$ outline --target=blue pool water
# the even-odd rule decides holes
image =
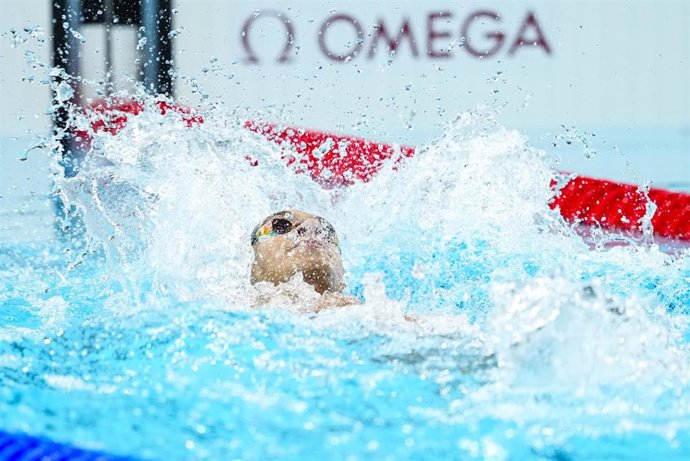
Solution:
[[[0,428],[43,436],[68,444],[147,459],[422,459],[557,460],[644,459],[687,460],[690,454],[690,253],[681,247],[663,251],[648,236],[622,237],[596,231],[585,240],[547,207],[553,170],[548,155],[531,147],[521,133],[501,127],[486,113],[466,113],[446,127],[445,135],[394,170],[391,165],[370,183],[328,192],[283,165],[279,150],[246,131],[218,107],[207,112],[204,125],[182,129],[177,115],[146,112],[116,136],[98,135],[94,152],[77,177],[57,179],[58,196],[80,215],[58,241],[44,243],[3,243],[0,250]],[[288,286],[297,300],[248,283],[250,229],[265,215],[291,206],[328,217],[340,234],[349,291],[364,301],[362,306],[312,313],[307,305],[316,294],[297,279]],[[256,308],[257,296],[268,294],[271,301]],[[259,159],[259,167],[250,167],[244,155]]]

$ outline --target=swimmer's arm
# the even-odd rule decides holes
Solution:
[[[340,293],[325,292],[317,302],[315,307],[315,311],[318,312],[325,309],[334,308],[338,308],[362,304],[358,299],[353,296]],[[419,319],[416,315],[405,314],[404,316],[405,320],[409,322],[418,323]]]
[[[354,305],[358,305],[362,304],[358,299],[353,296],[340,293],[329,292],[325,292],[317,302],[315,307],[317,312],[325,309],[332,308],[337,308],[349,306]]]

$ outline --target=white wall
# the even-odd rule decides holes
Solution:
[[[442,132],[440,126],[461,111],[474,108],[480,101],[505,104],[500,119],[505,125],[529,131],[536,145],[551,148],[556,133],[563,133],[562,124],[597,136],[584,136],[598,155],[587,160],[580,149],[557,149],[564,169],[629,181],[652,179],[659,184],[690,184],[690,4],[687,0],[515,1],[472,2],[426,1],[279,1],[177,0],[176,27],[180,30],[175,53],[181,75],[193,76],[210,97],[248,109],[249,114],[264,110],[266,118],[326,130],[354,133],[377,139],[412,144],[428,141]],[[319,46],[319,33],[328,17],[343,13],[357,19],[364,33],[361,53],[345,63],[330,60]],[[407,17],[420,56],[413,56],[408,42],[402,43],[396,56],[388,57],[381,42],[373,60],[368,58],[375,26],[381,19],[393,35]],[[475,20],[467,33],[476,48],[488,48],[493,42],[484,34],[501,30],[507,40],[495,55],[479,59],[458,46],[462,24],[482,9],[500,14],[500,20]],[[533,12],[551,52],[547,53],[542,46],[509,51],[528,12]],[[326,27],[326,43],[335,53],[355,46],[353,25],[341,21]],[[435,39],[435,48],[452,47],[449,59],[425,56],[429,14],[443,11],[452,15],[435,21],[435,31],[450,31],[450,37]],[[287,63],[277,62],[286,41],[286,27],[280,19],[266,14],[267,10],[281,13],[292,25],[295,40]],[[262,11],[249,30],[249,42],[260,62],[249,64],[241,36],[244,22]],[[180,85],[177,92],[183,100],[199,100],[188,85]],[[616,150],[623,150],[631,166],[622,161]],[[527,35],[536,38],[533,26]]]
[[[401,136],[418,139],[414,131],[432,132],[436,123],[445,122],[451,114],[471,107],[479,101],[494,99],[493,89],[499,91],[497,98],[510,103],[503,117],[508,125],[529,127],[561,123],[581,126],[670,124],[687,125],[690,119],[690,3],[685,0],[520,1],[466,2],[391,1],[383,2],[343,1],[279,1],[177,0],[176,26],[181,30],[176,46],[176,60],[182,74],[199,76],[199,72],[214,56],[226,69],[200,78],[212,95],[219,95],[230,104],[249,104],[253,109],[279,104],[291,108],[293,121],[326,129],[358,122],[364,112],[371,121],[369,131],[394,132]],[[493,43],[481,34],[500,29],[512,43],[527,12],[533,12],[553,53],[547,54],[542,47],[519,49],[511,56],[507,42],[495,55],[480,60],[457,46],[463,21],[479,10],[493,10],[501,16],[500,21],[475,20],[469,34],[479,48]],[[329,60],[320,50],[317,35],[323,21],[337,13],[345,13],[357,19],[364,32],[362,52],[346,64]],[[390,64],[381,44],[374,60],[367,57],[375,24],[380,17],[391,30],[408,18],[421,55],[415,59],[405,42]],[[249,65],[240,37],[244,21],[260,10],[280,11],[292,22],[296,40],[287,64],[275,63],[285,39],[285,28],[279,20],[266,16],[255,21],[249,38],[261,62]],[[435,39],[437,49],[456,40],[450,59],[425,57],[428,14],[442,11],[451,12],[452,18],[435,20],[435,29],[452,33],[450,39]],[[327,29],[327,41],[333,50],[346,50],[353,37],[352,27],[341,21]],[[415,110],[413,134],[404,136],[406,111]],[[190,97],[189,87],[181,87],[180,96]],[[529,95],[529,107],[519,109]]]

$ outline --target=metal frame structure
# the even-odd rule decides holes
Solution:
[[[173,49],[171,33],[173,24],[171,0],[53,0],[52,15],[53,54],[52,61],[53,67],[63,69],[67,76],[59,74],[54,77],[55,88],[64,81],[68,82],[74,89],[72,103],[77,104],[81,103],[78,79],[83,64],[80,60],[80,46],[79,33],[83,24],[103,24],[105,33],[104,63],[106,71],[106,95],[112,90],[111,69],[113,44],[111,31],[112,27],[129,26],[138,27],[146,44],[140,52],[144,86],[149,94],[172,96],[174,91],[172,75],[173,61],[172,53]],[[63,133],[68,126],[67,109],[59,106],[52,117],[56,133]],[[64,150],[63,157],[67,161],[66,169],[68,174],[73,173],[69,162],[79,155],[69,137],[65,135],[63,143]],[[53,101],[59,101],[56,94]]]
[[[53,39],[52,66],[65,72],[53,72],[53,95],[53,131],[59,138],[62,146],[61,163],[66,177],[75,176],[84,157],[83,145],[77,142],[69,131],[69,110],[57,93],[62,84],[67,82],[72,88],[71,106],[82,106],[80,86],[81,69],[94,64],[82,62],[81,46],[82,26],[86,24],[103,24],[105,40],[103,67],[105,71],[105,93],[108,97],[113,90],[112,67],[114,45],[112,35],[112,27],[136,27],[140,38],[145,39],[145,45],[138,53],[143,85],[147,92],[153,95],[174,96],[173,71],[173,39],[171,35],[173,25],[172,0],[52,0],[52,33]],[[72,234],[82,227],[80,219],[73,217],[61,199],[55,198],[56,227],[59,235],[69,229]]]

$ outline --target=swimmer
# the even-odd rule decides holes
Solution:
[[[288,282],[298,274],[321,296],[315,307],[316,311],[329,307],[339,307],[360,303],[356,298],[342,293],[345,287],[343,280],[344,272],[338,238],[334,227],[325,219],[300,210],[287,210],[270,215],[254,228],[251,235],[251,243],[254,253],[250,280],[253,285],[263,281],[278,285]]]

